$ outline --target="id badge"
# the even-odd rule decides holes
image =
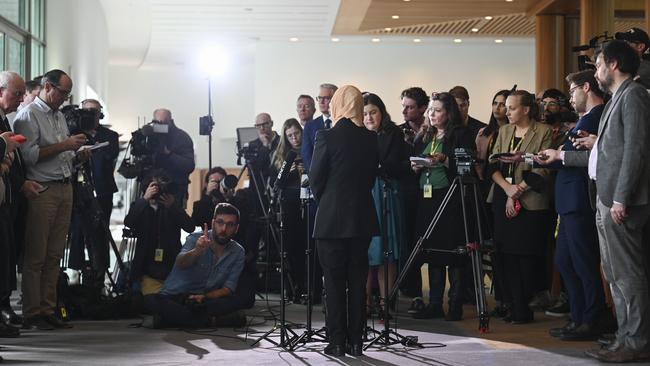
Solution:
[[[424,198],[432,198],[432,185],[430,184],[425,184],[423,188],[423,194]]]
[[[506,177],[505,180],[510,184],[512,184],[513,180],[513,178],[511,177]]]
[[[163,260],[163,258],[164,250],[159,248],[155,250],[155,254],[154,259],[156,262],[162,262]]]

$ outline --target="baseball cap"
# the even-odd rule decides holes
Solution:
[[[650,39],[647,33],[643,30],[639,28],[634,27],[624,32],[617,32],[615,35],[615,39],[622,40],[634,43],[644,43],[645,47],[644,51],[650,47]]]

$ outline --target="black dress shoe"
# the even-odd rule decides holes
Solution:
[[[325,354],[336,357],[341,357],[345,355],[345,347],[341,345],[331,344],[329,344],[329,345],[325,347],[324,352]]]
[[[600,334],[597,330],[595,326],[588,324],[582,324],[574,329],[564,332],[558,338],[564,341],[590,341],[597,340]]]
[[[73,327],[72,325],[60,319],[53,314],[48,314],[50,315],[43,315],[43,319],[50,324],[56,329],[68,329]]]
[[[558,328],[552,328],[548,331],[550,336],[558,338],[564,333],[575,330],[577,326],[574,321],[570,321],[562,327]]]
[[[20,332],[18,328],[13,327],[4,323],[0,322],[0,338],[13,338],[18,337],[20,336]]]
[[[352,356],[359,357],[357,356],[362,356],[363,354],[362,344],[348,344],[346,347],[346,353]]]
[[[26,317],[23,322],[23,329],[31,329],[35,328],[39,330],[54,330],[55,328],[49,322],[45,320],[43,316],[39,315],[30,317]]]

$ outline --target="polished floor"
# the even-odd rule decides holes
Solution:
[[[272,318],[280,313],[277,300],[259,300],[254,308],[247,312],[248,327],[236,328],[205,329],[196,331],[174,330],[153,330],[133,326],[139,323],[139,319],[107,321],[74,321],[74,329],[55,331],[24,331],[19,338],[2,339],[0,353],[5,359],[4,364],[63,365],[194,365],[210,364],[229,365],[317,365],[328,364],[353,365],[594,365],[599,363],[583,355],[583,350],[595,347],[594,342],[563,342],[550,337],[547,332],[549,328],[563,325],[565,320],[549,317],[537,312],[535,322],[527,325],[512,325],[495,318],[491,322],[491,333],[479,335],[474,307],[466,304],[464,321],[448,322],[441,319],[429,320],[414,320],[405,314],[406,300],[401,302],[399,308],[403,314],[397,316],[397,330],[402,336],[416,336],[424,348],[412,348],[399,344],[382,348],[369,348],[362,357],[331,358],[323,353],[324,343],[314,342],[290,351],[275,346],[265,339],[252,347],[253,341],[276,323]],[[305,307],[301,305],[288,305],[287,318],[296,334],[304,333]],[[313,317],[315,330],[324,325],[321,307],[316,306]],[[384,327],[380,322],[370,320],[368,324],[379,330]],[[277,334],[272,339],[279,340]]]

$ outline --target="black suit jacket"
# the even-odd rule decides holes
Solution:
[[[314,239],[336,239],[362,237],[371,237],[379,234],[378,220],[371,191],[376,178],[378,165],[378,142],[376,133],[356,125],[350,120],[345,118],[340,120],[330,130],[322,130],[317,133],[309,177],[311,188],[318,205],[315,221]]]
[[[111,194],[118,191],[114,176],[116,163],[119,152],[118,133],[103,126],[98,126],[95,138],[95,142],[109,142],[109,145],[94,152],[92,156],[92,164],[93,178],[96,194],[99,196]]]

